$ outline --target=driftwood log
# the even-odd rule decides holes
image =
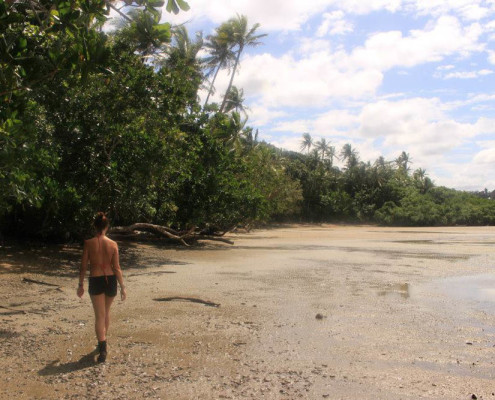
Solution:
[[[234,242],[223,237],[223,236],[227,231],[217,234],[213,233],[207,234],[202,231],[197,232],[195,227],[187,231],[177,231],[165,226],[146,223],[137,223],[127,226],[112,227],[108,233],[125,234],[133,234],[137,231],[142,231],[154,233],[156,235],[178,241],[184,245],[189,246],[186,240],[192,241],[203,240],[219,241],[233,245]]]
[[[25,278],[25,277],[21,280],[24,282],[37,284],[49,286],[60,288],[60,286],[55,284],[42,281],[34,280],[29,278]]]

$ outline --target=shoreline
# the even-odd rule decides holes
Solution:
[[[92,309],[86,292],[81,302],[75,295],[77,270],[80,256],[77,246],[48,246],[44,249],[0,248],[0,306],[1,327],[0,332],[0,398],[119,398],[185,399],[250,398],[287,399],[297,398],[388,399],[453,399],[492,396],[493,371],[492,356],[495,330],[490,329],[494,313],[466,305],[472,301],[435,291],[435,282],[464,277],[492,274],[495,249],[495,227],[454,227],[416,228],[343,225],[311,225],[303,224],[231,234],[235,246],[207,242],[195,249],[127,241],[119,242],[128,295],[126,303],[115,300],[109,338],[109,358],[105,365],[92,365],[91,354],[95,345]],[[22,277],[58,284],[58,288],[23,282]],[[217,308],[189,301],[183,297],[221,304]],[[170,301],[157,300],[175,297],[183,298]]]

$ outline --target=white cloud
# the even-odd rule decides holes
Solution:
[[[340,10],[344,12],[356,14],[367,14],[374,11],[386,10],[390,12],[399,11],[401,4],[401,0],[313,0],[309,3],[302,1],[272,0],[268,1],[264,0],[188,0],[192,10],[187,13],[179,13],[178,17],[184,20],[204,16],[215,23],[221,23],[237,13],[247,15],[250,20],[261,23],[263,29],[270,31],[277,30],[281,31],[298,30],[312,16],[320,14],[329,8]]]
[[[460,190],[479,191],[485,188],[492,190],[495,186],[495,164],[489,165],[483,164],[479,164],[471,160],[465,163],[460,163],[454,159],[450,161],[444,161],[438,164],[439,173],[430,174],[437,185],[452,187]]]
[[[481,152],[475,157],[463,161],[459,160],[459,152],[468,157],[471,151],[469,146],[473,139],[485,135],[492,137],[495,133],[495,119],[481,118],[471,123],[457,121],[445,112],[449,108],[438,99],[412,98],[394,102],[382,101],[370,104],[364,107],[359,116],[360,121],[359,134],[383,142],[381,152],[388,158],[403,150],[410,153],[414,163],[413,168],[423,167],[428,171],[437,184],[460,188],[475,189],[484,187],[494,180],[495,163],[488,165],[492,153],[491,148]],[[473,169],[481,172],[473,175]],[[481,162],[486,163],[482,167]]]
[[[488,54],[488,60],[491,64],[495,65],[495,51],[489,51]]]
[[[317,39],[310,37],[302,37],[299,41],[300,43],[297,50],[297,54],[300,56],[321,52],[330,52],[332,48],[330,40],[321,39]]]
[[[434,25],[427,26],[425,30],[411,30],[408,36],[404,36],[400,31],[383,32],[371,35],[366,41],[364,46],[356,48],[346,62],[351,65],[369,68],[373,67],[383,71],[397,66],[410,67],[429,62],[440,61],[447,56],[457,54],[466,56],[473,52],[483,50],[483,45],[478,42],[482,30],[479,24],[473,24],[465,27],[454,17],[445,16],[438,19]]]
[[[366,137],[387,137],[397,135],[413,136],[418,130],[422,126],[428,121],[438,120],[443,117],[443,113],[440,109],[440,103],[438,99],[413,98],[414,99],[406,99],[393,102],[384,100],[366,105],[362,110],[359,116],[361,134]]]
[[[250,106],[247,111],[249,118],[249,125],[256,126],[262,126],[266,125],[271,122],[275,119],[285,117],[289,114],[285,111],[274,109],[270,109],[266,107],[258,105]]]
[[[248,16],[250,21],[260,23],[264,31],[297,31],[314,15],[339,13],[366,15],[373,12],[384,11],[394,13],[400,11],[412,11],[418,14],[438,17],[450,14],[454,14],[468,21],[478,21],[495,13],[495,7],[489,5],[486,0],[350,0],[312,0],[310,4],[302,1],[274,0],[187,0],[192,8],[187,12],[181,12],[177,15],[169,14],[164,11],[164,18],[176,24],[188,21],[196,22],[205,19],[217,24],[225,21],[238,13]],[[349,28],[348,22],[338,18],[335,34],[342,28],[346,32]],[[322,27],[322,31],[329,29],[329,24],[328,28]]]
[[[492,148],[483,150],[479,152],[474,156],[473,161],[475,163],[479,165],[483,165],[494,168],[493,167],[495,164],[495,147]]]
[[[277,123],[271,130],[273,132],[282,132],[297,133],[301,133],[312,131],[312,124],[310,120],[294,120],[292,121],[285,121]]]
[[[206,19],[211,21],[216,24],[219,24],[238,14],[242,15],[246,15],[251,23],[260,23],[262,31],[284,31],[299,30],[304,23],[312,16],[323,12],[327,6],[333,3],[333,0],[312,0],[311,5],[301,1],[272,0],[268,1],[264,0],[187,0],[191,8],[188,12],[182,12],[175,16],[168,13],[167,20],[172,20],[173,23],[182,23],[189,20],[196,21],[200,19]]]
[[[455,66],[451,64],[447,65],[445,65],[437,67],[436,69],[440,71],[450,70],[455,68]]]
[[[483,70],[473,71],[465,71],[453,72],[449,73],[444,76],[444,79],[450,79],[454,78],[461,79],[473,79],[492,74],[494,73],[494,71],[486,69],[481,69]]]
[[[475,124],[460,123],[450,118],[444,113],[442,104],[439,99],[413,98],[394,102],[382,101],[365,106],[359,117],[361,124],[359,131],[365,137],[380,138],[384,140],[384,146],[395,148],[406,147],[414,153],[426,155],[431,154],[441,154],[463,144],[463,142],[478,133]]]
[[[333,35],[342,35],[353,31],[353,25],[349,22],[344,19],[345,14],[341,10],[323,14],[323,20],[317,30],[316,35],[318,37],[322,37],[328,34]]]
[[[476,131],[480,134],[495,135],[495,118],[490,118],[482,117],[477,121],[475,125]],[[488,146],[488,143],[494,143],[492,142],[487,141],[486,143]]]
[[[476,105],[480,103],[487,103],[495,101],[495,94],[478,94],[474,95],[470,95],[467,99],[463,100],[458,100],[449,102],[443,104],[447,110],[453,110],[457,108],[463,107],[465,106]],[[485,105],[493,110],[493,106]]]
[[[341,131],[345,130],[349,131],[359,123],[358,115],[352,113],[348,110],[342,109],[338,109],[336,110],[331,110],[325,113],[318,115],[313,124],[313,130],[319,134],[338,133],[342,133],[338,131]]]
[[[372,12],[385,10],[389,12],[395,12],[400,10],[402,2],[402,0],[335,0],[331,2],[333,6],[342,10],[348,13],[358,14],[363,15],[368,14]]]
[[[476,23],[464,28],[455,17],[442,17],[433,25],[423,30],[412,30],[406,37],[397,31],[385,32],[372,35],[366,41],[364,46],[358,47],[349,53],[342,49],[333,50],[329,41],[322,40],[301,39],[298,53],[289,52],[279,57],[267,53],[244,57],[242,67],[235,81],[236,86],[244,88],[247,97],[257,98],[256,104],[267,108],[324,106],[332,99],[365,98],[375,94],[383,79],[383,72],[394,67],[409,67],[433,61],[438,61],[447,56],[481,50],[482,46],[477,41],[481,31]],[[228,80],[225,74],[218,77],[217,93],[224,93]]]
[[[253,56],[247,56],[242,62],[242,67],[236,79],[235,84],[244,89],[246,97],[258,98],[256,104],[271,108],[276,108],[284,106],[295,107],[311,107],[325,105],[331,98],[362,98],[373,94],[382,82],[383,76],[381,72],[373,69],[348,71],[338,69],[335,65],[335,56],[327,50],[309,54],[297,60],[291,53],[278,57],[266,53]],[[227,87],[228,77],[224,74],[218,76],[217,93],[223,93]]]
[[[358,116],[345,109],[335,109],[318,115],[312,119],[300,119],[280,122],[273,127],[272,131],[276,131],[296,133],[309,132],[313,135],[326,136],[324,137],[334,136],[349,135],[349,131],[357,126],[358,122]]]
[[[484,30],[489,32],[494,31],[495,31],[495,19],[484,24]]]
[[[484,0],[405,0],[405,8],[410,11],[413,11],[421,15],[432,15],[437,16],[449,14],[456,14],[466,20],[480,20],[494,13],[493,5],[488,4],[488,2]]]

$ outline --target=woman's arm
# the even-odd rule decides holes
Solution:
[[[79,273],[79,283],[77,291],[77,296],[82,297],[84,293],[84,281],[86,273],[88,261],[89,259],[89,254],[88,247],[86,241],[84,241],[84,244],[82,260]]]
[[[126,298],[126,291],[123,280],[123,276],[121,268],[120,269],[119,254],[118,245],[115,244],[115,249],[114,254],[112,260],[112,268],[120,286],[121,294],[121,300],[125,300]]]

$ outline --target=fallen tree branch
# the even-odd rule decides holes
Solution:
[[[206,234],[202,232],[196,232],[197,227],[193,227],[187,231],[179,232],[164,226],[146,223],[136,223],[131,225],[114,227],[110,229],[109,233],[126,234],[133,234],[137,231],[144,231],[153,233],[160,236],[179,241],[186,246],[190,246],[185,240],[208,240],[217,241],[234,245],[233,241],[222,237],[226,232],[219,235],[213,234]]]
[[[27,278],[23,278],[22,280],[23,282],[32,283],[43,285],[51,286],[55,287],[60,288],[60,286],[55,284],[49,283],[42,281],[35,280]]]
[[[32,310],[30,311],[17,309],[1,305],[0,304],[0,308],[3,309],[9,310],[8,312],[4,313],[0,313],[2,315],[7,315],[26,314],[33,313],[35,314],[44,315],[46,314],[41,312]]]
[[[202,304],[206,306],[215,307],[220,307],[220,304],[209,301],[206,301],[201,299],[189,297],[175,296],[174,297],[156,298],[152,300],[163,302],[174,301],[184,301]]]
[[[0,313],[2,315],[8,315],[23,314],[27,314],[27,311],[23,310],[18,310],[8,307],[0,305],[0,308],[3,309],[9,310],[9,312],[5,313]]]
[[[162,226],[153,224],[143,223],[136,223],[126,227],[115,227],[110,230],[110,233],[134,233],[134,231],[150,231],[156,234],[172,239],[179,241],[186,246],[190,246],[184,241],[183,237],[176,235],[172,233],[166,228]]]

